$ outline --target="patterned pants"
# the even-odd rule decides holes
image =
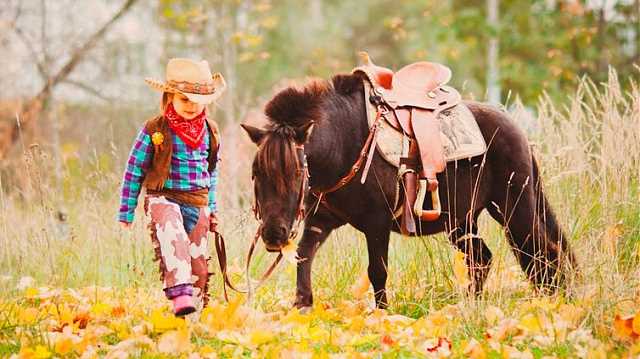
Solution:
[[[151,237],[155,251],[155,259],[159,261],[161,277],[165,293],[169,299],[185,294],[190,295],[194,294],[202,299],[204,306],[208,301],[208,281],[210,274],[208,270],[208,262],[209,258],[208,249],[209,207],[195,207],[178,204],[167,199],[163,196],[146,196],[145,201],[145,211],[150,220]]]

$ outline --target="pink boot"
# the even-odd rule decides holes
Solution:
[[[184,316],[189,314],[195,312],[195,307],[193,303],[192,295],[181,295],[172,299],[173,303],[174,311],[175,316]]]

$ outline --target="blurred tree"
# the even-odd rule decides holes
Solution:
[[[112,27],[114,23],[130,10],[138,0],[127,0],[100,25],[88,32],[68,26],[57,27],[67,36],[63,36],[52,27],[52,23],[60,24],[60,19],[68,17],[70,8],[59,2],[54,3],[44,0],[36,2],[12,2],[4,5],[1,20],[8,22],[11,35],[3,35],[3,46],[10,47],[13,40],[19,41],[27,52],[25,67],[32,66],[39,81],[39,90],[33,95],[23,98],[16,98],[13,93],[4,95],[0,121],[4,122],[0,140],[0,160],[6,163],[8,156],[19,161],[23,159],[18,153],[25,152],[25,147],[18,149],[18,143],[27,144],[37,142],[53,146],[54,162],[53,170],[57,190],[61,176],[60,149],[60,124],[56,117],[53,126],[50,122],[49,112],[54,89],[61,84],[66,82],[98,96],[100,92],[87,83],[70,80],[69,76],[86,58],[88,54]],[[25,71],[21,80],[26,83],[33,72]],[[47,138],[42,138],[42,133],[46,133]],[[47,127],[45,132],[40,127]]]
[[[255,104],[256,95],[264,94],[280,79],[309,75],[327,77],[334,73],[347,71],[356,64],[356,51],[367,50],[378,63],[397,68],[411,61],[424,60],[444,62],[455,70],[453,84],[478,99],[485,99],[490,83],[495,83],[495,89],[503,88],[501,101],[516,93],[525,103],[533,104],[544,90],[554,97],[562,96],[583,74],[604,81],[608,64],[618,67],[622,75],[633,74],[632,64],[638,60],[639,0],[619,0],[611,8],[575,0],[481,0],[415,1],[371,0],[367,2],[324,0],[301,2],[290,0],[269,1],[257,0],[211,0],[205,3],[187,0],[160,0],[163,25],[180,37],[167,36],[171,51],[193,51],[215,61],[229,79],[233,87],[223,106],[232,119],[243,118],[245,106]]]
[[[487,89],[489,102],[496,104],[502,103],[501,102],[499,79],[499,65],[498,61],[499,51],[499,32],[497,31],[499,27],[499,0],[487,0],[488,25],[490,26],[491,34],[489,37],[489,41],[487,55]]]
[[[159,15],[160,23],[169,34],[166,38],[165,48],[167,53],[165,57],[176,57],[179,53],[184,56],[201,57],[208,60],[214,69],[223,73],[228,84],[228,91],[222,99],[223,116],[225,121],[234,121],[245,116],[249,105],[259,92],[262,73],[266,61],[271,57],[271,53],[264,48],[265,34],[278,25],[279,19],[272,12],[272,4],[268,1],[224,0],[193,1],[189,0],[160,0]]]

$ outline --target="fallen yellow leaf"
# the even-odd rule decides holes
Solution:
[[[397,344],[397,341],[393,339],[390,335],[386,334],[387,335],[383,335],[381,339],[381,344],[389,347],[393,346]]]
[[[131,329],[129,325],[125,322],[121,321],[115,321],[111,323],[112,330],[113,328],[117,336],[120,340],[125,340],[131,337],[132,335]],[[155,332],[159,333],[163,331],[158,330]]]
[[[243,302],[243,297],[239,296],[231,297],[229,304],[223,304],[216,302],[211,303],[202,311],[200,321],[207,326],[210,330],[215,331],[234,328],[242,326],[243,322],[244,316],[239,315],[240,309]]]
[[[462,288],[467,288],[471,283],[469,279],[467,265],[465,259],[465,254],[459,251],[456,251],[454,257],[454,265],[453,269],[456,282],[457,285]]]
[[[480,343],[475,339],[472,339],[466,346],[464,350],[464,354],[468,357],[474,359],[486,359],[487,355],[484,349]]]
[[[69,307],[65,305],[62,305],[58,307],[58,320],[61,327],[65,326],[66,325],[71,325],[73,322],[74,315]]]
[[[485,336],[489,340],[501,342],[510,335],[515,335],[518,331],[518,322],[514,319],[508,318],[500,321],[497,326],[487,329]]]
[[[37,297],[39,295],[39,291],[38,288],[30,287],[28,288],[26,288],[24,294],[25,298],[33,299]]]
[[[362,299],[365,295],[370,287],[370,283],[367,271],[362,271],[356,282],[351,286],[351,293],[355,299]]]
[[[34,354],[34,358],[37,359],[46,359],[51,357],[53,355],[52,354],[46,347],[42,345],[37,345]]]
[[[155,309],[151,314],[150,321],[153,326],[154,332],[161,333],[171,330],[183,327],[185,324],[185,320],[178,318],[171,314],[165,313],[160,309]]]
[[[529,313],[522,317],[520,321],[519,326],[520,328],[532,333],[537,333],[541,331],[542,330],[542,326],[538,317],[538,316],[531,313]]]
[[[217,354],[215,349],[208,345],[204,345],[199,349],[199,353],[202,357],[207,358],[217,358]]]
[[[68,337],[62,337],[56,341],[54,348],[56,354],[65,355],[69,353],[73,350],[73,341]]]
[[[85,312],[81,312],[81,313],[76,314],[73,319],[73,323],[77,324],[78,328],[81,329],[85,329],[90,319],[89,313]]]
[[[183,329],[169,331],[162,334],[158,341],[158,351],[162,353],[169,354],[178,354],[183,352],[187,352],[191,350],[190,334],[188,328],[181,328]]]
[[[293,323],[302,325],[303,324],[308,324],[311,320],[312,319],[310,315],[302,315],[296,307],[288,312],[286,316],[284,316],[281,320],[282,323]]]
[[[281,248],[281,253],[286,261],[293,264],[297,264],[299,260],[298,256],[297,255],[297,246],[295,242],[293,241],[289,241],[285,246]]]
[[[97,316],[103,315],[110,314],[112,310],[111,306],[107,304],[98,302],[99,303],[94,304],[91,309],[91,312]]]
[[[356,317],[352,317],[349,321],[349,330],[355,332],[359,332],[363,330],[365,326],[365,321],[363,317],[359,316],[354,316]]]
[[[27,325],[31,325],[35,324],[37,320],[39,315],[39,311],[35,308],[25,308],[27,309],[22,309],[19,311],[18,318],[20,324]]]
[[[125,308],[119,305],[111,309],[111,315],[115,317],[119,317],[124,316],[124,315],[126,312]]]
[[[638,312],[634,317],[632,321],[632,329],[634,334],[639,335],[640,335],[640,312]]]
[[[19,353],[18,352],[18,357],[22,359],[46,359],[51,358],[52,354],[45,346],[39,345],[33,349],[26,347],[21,349]]]
[[[275,336],[272,332],[261,329],[256,329],[250,333],[250,343],[255,346],[259,346],[268,342],[274,339],[276,337]]]
[[[608,252],[609,255],[614,256],[616,252],[617,245],[619,241],[623,234],[623,227],[621,223],[615,223],[617,224],[610,225],[605,231],[604,237],[602,241],[606,247],[605,248]]]
[[[309,338],[312,342],[319,343],[327,343],[331,334],[330,335],[329,331],[321,327],[313,327],[309,329]]]
[[[151,339],[146,336],[137,336],[124,340],[113,346],[107,354],[105,358],[117,358],[128,357],[130,352],[142,350],[149,351],[155,349],[155,344],[152,339]]]
[[[621,317],[620,315],[616,315],[614,321],[614,332],[621,338],[625,339],[633,337],[634,333],[633,326],[634,316]]]

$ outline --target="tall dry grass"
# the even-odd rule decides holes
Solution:
[[[580,300],[590,300],[589,325],[598,332],[598,323],[610,319],[612,309],[632,304],[640,291],[640,174],[640,89],[637,82],[627,78],[630,90],[624,93],[613,69],[606,84],[596,84],[587,79],[581,81],[575,93],[560,106],[543,97],[538,107],[537,130],[530,138],[541,168],[546,193],[577,255],[581,275],[570,283],[568,293]],[[118,203],[120,172],[125,159],[122,149],[100,154],[90,150],[64,153],[64,174],[57,180],[49,176],[50,158],[36,148],[28,151],[22,168],[27,183],[23,195],[6,189],[0,192],[0,275],[29,276],[46,285],[68,287],[92,285],[160,287],[144,218],[139,210],[132,231],[121,231],[115,219]],[[483,297],[478,300],[469,298],[456,285],[452,270],[452,248],[443,235],[410,239],[392,235],[388,284],[393,311],[418,317],[433,308],[462,301],[466,304],[464,314],[468,326],[460,335],[473,335],[484,319],[479,314],[487,304],[510,308],[535,295],[517,265],[500,227],[483,214],[480,231],[494,254],[494,264]],[[251,213],[252,189],[249,170],[254,148],[238,127],[233,125],[224,131],[224,148],[219,192],[221,229],[227,239],[232,278],[237,281],[243,280],[241,266],[256,224]],[[316,301],[335,303],[352,295],[349,289],[366,268],[366,249],[363,235],[346,226],[336,231],[320,251],[314,264],[313,278]],[[282,265],[273,278],[257,292],[256,304],[266,310],[291,304],[295,290],[295,267]],[[266,266],[272,256],[260,251],[254,262],[254,276]],[[213,296],[221,296],[220,278],[214,275],[212,289]]]

